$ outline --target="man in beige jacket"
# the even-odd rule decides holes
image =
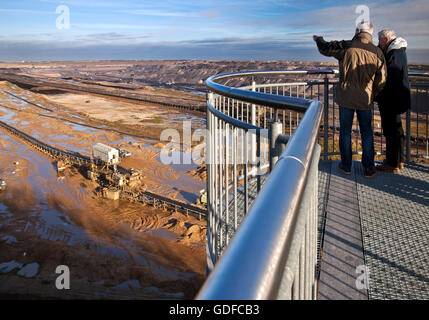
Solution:
[[[335,57],[339,62],[339,82],[335,89],[335,101],[339,105],[340,115],[340,143],[341,162],[338,167],[344,174],[350,174],[352,162],[351,131],[355,112],[356,112],[361,134],[362,148],[362,164],[365,170],[365,177],[373,177],[376,173],[374,162],[374,142],[372,124],[372,114],[373,100],[383,88],[386,81],[386,68],[385,59],[382,51],[374,45],[372,36],[373,26],[368,22],[362,22],[356,27],[355,35],[352,40],[335,41],[327,42],[321,36],[313,36],[319,51],[322,55]]]

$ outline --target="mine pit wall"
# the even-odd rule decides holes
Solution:
[[[137,97],[129,94],[119,93],[112,93],[111,91],[93,88],[84,87],[79,85],[48,82],[42,82],[42,81],[33,79],[27,76],[18,76],[11,74],[0,74],[0,81],[8,81],[26,89],[31,90],[40,87],[51,90],[56,89],[73,92],[83,92],[103,96],[127,100],[151,103],[186,110],[202,112],[206,112],[206,105],[197,106],[185,105],[166,102],[152,99],[148,97]]]

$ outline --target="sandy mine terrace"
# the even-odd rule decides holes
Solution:
[[[60,93],[62,94],[41,95],[48,101],[66,107],[75,113],[81,114],[82,116],[110,122],[133,126],[138,125],[143,125],[153,127],[162,127],[181,128],[183,120],[191,120],[194,129],[201,129],[205,120],[199,117],[184,113],[177,109],[161,107],[153,104],[137,104],[126,102],[90,95],[71,93]]]
[[[0,195],[0,264],[13,261],[24,264],[38,263],[38,274],[28,279],[18,275],[18,269],[0,275],[0,296],[15,295],[22,297],[106,298],[192,298],[202,283],[205,272],[205,255],[204,250],[205,222],[178,214],[157,211],[151,207],[119,201],[115,202],[98,198],[93,193],[95,186],[73,169],[68,170],[63,178],[58,177],[51,159],[39,153],[27,145],[0,130],[0,176],[8,181],[8,189]],[[125,161],[123,165],[144,170],[147,188],[175,198],[193,200],[203,183],[184,174],[185,170],[159,163],[157,150],[149,142],[124,136],[115,132],[90,128],[56,119],[56,115],[14,98],[4,92],[9,91],[36,103],[38,96],[12,86],[0,89],[0,119],[52,145],[86,154],[93,143],[102,142],[125,147],[135,155]],[[55,289],[55,267],[61,264],[69,266],[71,274],[71,290],[64,292]]]

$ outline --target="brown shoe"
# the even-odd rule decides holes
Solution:
[[[341,161],[338,166],[339,170],[346,175],[351,175],[351,170],[347,170],[342,166]]]
[[[376,169],[371,169],[365,168],[365,175],[363,175],[367,178],[371,178],[375,176],[376,174]]]
[[[400,167],[394,167],[386,163],[382,163],[384,164],[378,165],[377,164],[376,169],[380,171],[396,173],[399,173],[400,171]]]

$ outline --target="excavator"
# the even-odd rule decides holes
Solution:
[[[2,191],[6,189],[6,181],[2,179],[0,179],[0,191]]]
[[[206,193],[205,189],[201,189],[203,190],[200,190],[200,197],[196,200],[196,204],[201,207],[206,208],[207,206],[207,191]]]

